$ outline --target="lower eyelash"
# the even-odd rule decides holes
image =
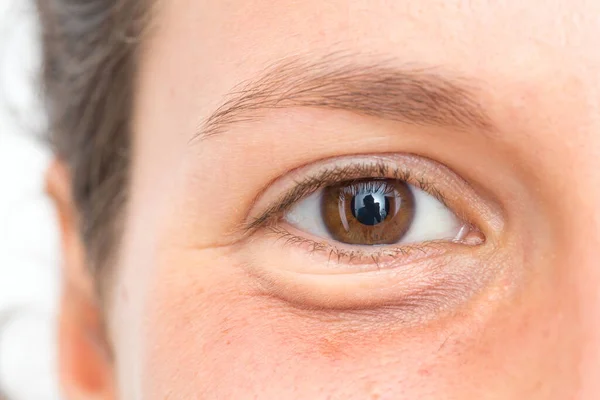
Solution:
[[[443,254],[448,250],[448,245],[457,244],[457,242],[450,242],[446,240],[431,241],[414,244],[406,244],[395,247],[389,246],[368,246],[378,250],[373,252],[367,252],[359,250],[348,250],[311,239],[298,236],[290,232],[286,229],[275,222],[274,224],[269,224],[268,229],[274,234],[278,236],[277,240],[283,241],[284,245],[292,245],[306,248],[311,253],[322,253],[327,256],[329,264],[333,259],[338,264],[363,264],[376,265],[376,269],[381,269],[383,264],[402,259],[403,263],[411,262],[424,257],[430,257]]]

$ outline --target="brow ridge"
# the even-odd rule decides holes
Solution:
[[[439,68],[409,67],[399,67],[378,63],[363,64],[350,61],[344,62],[332,61],[328,58],[315,62],[292,58],[276,64],[257,79],[241,83],[226,96],[224,101],[202,124],[197,136],[203,139],[220,134],[232,125],[256,121],[268,110],[295,107],[312,107],[346,111],[361,115],[374,117],[423,126],[431,125],[461,129],[476,129],[493,130],[493,123],[478,100],[476,87],[466,79],[441,72]]]

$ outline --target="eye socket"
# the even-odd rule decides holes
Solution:
[[[340,182],[321,189],[300,201],[284,215],[284,220],[293,226],[312,235],[351,245],[389,245],[403,243],[414,243],[438,240],[450,240],[459,241],[469,229],[453,212],[434,196],[404,181],[397,179],[376,179],[372,178]]]
[[[244,247],[249,261],[243,265],[261,284],[265,291],[289,303],[313,310],[349,310],[372,309],[391,306],[409,320],[416,315],[419,322],[423,322],[423,315],[434,315],[469,296],[495,272],[494,268],[481,268],[485,261],[496,250],[494,243],[502,232],[504,219],[501,209],[491,200],[481,196],[470,183],[444,165],[421,156],[406,154],[384,154],[380,155],[355,155],[326,159],[295,168],[276,180],[271,181],[253,203],[244,231],[249,233]]]

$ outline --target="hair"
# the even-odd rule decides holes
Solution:
[[[36,0],[41,25],[42,43],[42,76],[51,147],[56,155],[68,167],[71,177],[73,199],[78,210],[79,225],[93,274],[114,250],[114,243],[120,229],[119,222],[127,197],[128,168],[130,152],[130,117],[133,109],[135,75],[142,29],[144,0]]]

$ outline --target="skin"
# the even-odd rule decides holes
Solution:
[[[600,277],[600,133],[600,54],[598,50],[600,3],[592,0],[522,1],[375,1],[371,0],[287,1],[176,1],[160,2],[153,10],[151,29],[143,45],[132,124],[134,136],[129,203],[124,213],[123,237],[98,301],[75,224],[77,216],[69,196],[69,175],[59,160],[50,168],[47,185],[59,211],[63,235],[65,281],[61,317],[61,379],[68,399],[287,399],[600,399]],[[445,186],[449,209],[473,219],[486,242],[475,246],[446,244],[442,255],[434,256],[426,251],[419,261],[387,260],[380,271],[360,274],[345,261],[328,260],[300,245],[283,243],[268,228],[241,235],[239,228],[248,218],[277,201],[279,186],[291,183],[290,172],[336,157],[374,156],[384,154],[415,154],[447,167],[469,184],[469,190],[452,185]],[[493,128],[420,125],[342,110],[294,106],[263,110],[248,121],[225,125],[218,135],[197,138],[205,121],[239,83],[260,78],[268,66],[294,56],[312,62],[340,63],[339,53],[346,64],[431,67],[442,77],[467,82]],[[433,275],[437,288],[434,308],[419,297],[410,308],[405,298]],[[431,179],[448,176],[442,167]],[[351,273],[334,273],[334,268],[350,268]]]

